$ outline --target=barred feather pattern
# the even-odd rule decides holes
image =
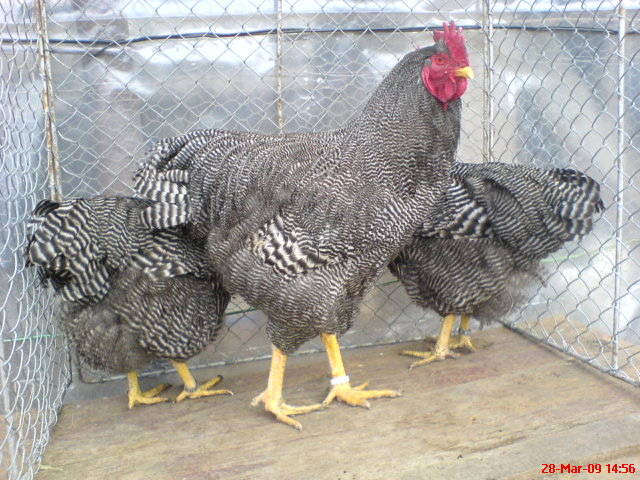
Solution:
[[[45,282],[50,281],[57,294],[58,306],[58,322],[75,347],[80,361],[94,368],[114,373],[120,373],[142,368],[153,358],[185,360],[202,351],[215,337],[222,324],[222,318],[230,297],[222,286],[220,277],[208,264],[204,248],[187,237],[181,229],[154,231],[146,227],[142,220],[142,214],[151,201],[125,197],[98,197],[90,199],[77,199],[58,203],[43,200],[33,213],[36,228],[30,238],[26,253],[28,265],[36,266]],[[93,277],[95,271],[105,272],[103,276]]]
[[[565,242],[577,239],[591,231],[595,214],[601,211],[604,207],[600,194],[600,185],[588,175],[572,169],[552,169],[546,170],[525,166],[491,162],[482,164],[456,163],[452,171],[453,181],[443,197],[441,213],[428,230],[423,228],[418,230],[418,234],[425,237],[458,238],[494,238],[512,252],[518,265],[524,265],[530,261],[537,261],[558,250]]]
[[[251,133],[203,130],[160,141],[150,150],[134,178],[137,193],[160,204],[146,211],[144,222],[157,229],[185,225],[192,239],[207,242],[209,259],[222,276],[227,290],[241,295],[252,305],[268,313],[267,335],[274,345],[288,354],[321,332],[341,334],[349,328],[362,298],[400,248],[409,241],[421,221],[431,216],[437,200],[450,182],[449,172],[457,146],[460,124],[460,100],[452,101],[446,111],[424,86],[420,73],[432,54],[446,50],[443,42],[410,53],[395,67],[374,93],[361,114],[342,130],[310,134],[260,135]]]
[[[510,251],[491,239],[485,238],[453,239],[432,238],[428,239],[415,236],[412,241],[389,266],[390,271],[401,281],[411,299],[420,306],[426,309],[432,309],[442,316],[461,313],[472,315],[484,323],[489,322],[506,314],[526,301],[527,295],[540,277],[541,272],[537,263],[531,264],[526,268],[517,268]]]
[[[111,286],[110,273],[123,269],[131,255],[148,243],[151,238],[147,229],[141,227],[138,217],[138,210],[149,204],[147,200],[128,198],[99,197],[92,199],[75,199],[60,203],[42,200],[33,212],[34,223],[37,227],[29,239],[26,254],[27,265],[37,265],[41,277],[49,280],[64,301],[96,301],[104,297]]]
[[[604,208],[598,183],[584,173],[568,169],[543,170],[530,167],[497,163],[472,164],[458,163],[453,167],[453,182],[443,196],[439,217],[429,228],[419,227],[412,241],[390,265],[390,269],[401,281],[412,299],[425,308],[432,308],[440,314],[461,313],[473,315],[484,323],[502,316],[526,301],[533,286],[539,283],[542,273],[539,261],[559,249],[567,241],[578,239],[591,231],[595,214]]]

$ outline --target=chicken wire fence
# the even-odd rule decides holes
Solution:
[[[93,382],[109,380],[97,372],[73,368],[67,346],[53,322],[51,297],[22,266],[27,216],[39,199],[59,194],[69,197],[132,193],[130,178],[141,155],[153,140],[200,128],[224,128],[272,133],[326,130],[344,125],[356,113],[382,78],[407,51],[431,43],[431,30],[449,18],[464,26],[476,77],[465,96],[459,160],[474,162],[493,160],[547,167],[575,167],[600,180],[607,208],[590,235],[546,260],[550,274],[525,307],[503,320],[510,327],[548,343],[631,383],[640,384],[640,295],[638,242],[640,87],[638,17],[639,2],[534,0],[508,2],[458,1],[225,0],[190,2],[175,0],[73,0],[0,0],[1,33],[0,132],[1,139],[0,269],[2,441],[0,470],[13,479],[33,477],[64,394],[76,381]],[[419,339],[439,329],[438,317],[411,304],[397,281],[385,274],[363,305],[355,326],[341,339],[345,347]],[[226,317],[227,330],[213,346],[190,363],[195,367],[265,357],[270,349],[262,334],[265,317],[235,298]],[[316,350],[320,344],[312,342],[305,350]]]

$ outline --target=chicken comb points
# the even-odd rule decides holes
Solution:
[[[451,21],[450,23],[443,22],[443,26],[444,30],[435,30],[433,34],[433,38],[435,42],[441,41],[445,43],[452,57],[456,60],[463,66],[469,66],[469,59],[465,44],[465,39],[462,27],[456,27],[455,22]]]

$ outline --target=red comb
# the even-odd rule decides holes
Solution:
[[[452,57],[464,66],[469,66],[469,61],[468,54],[465,45],[465,38],[461,27],[457,28],[453,20],[449,24],[443,23],[444,30],[434,30],[433,37],[435,42],[443,41],[447,47]]]

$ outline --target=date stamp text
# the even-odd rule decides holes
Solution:
[[[635,464],[624,463],[618,464],[609,464],[591,463],[583,465],[563,464],[545,463],[541,465],[541,474],[597,474],[601,474],[605,473],[610,474],[632,474],[636,473],[636,468]]]

